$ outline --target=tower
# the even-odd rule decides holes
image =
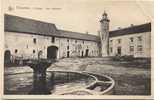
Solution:
[[[100,21],[101,26],[100,29],[101,27],[100,31],[101,45],[101,56],[104,57],[108,56],[109,54],[109,24],[110,20],[109,20],[106,12],[104,10],[103,16],[102,14],[102,19]]]

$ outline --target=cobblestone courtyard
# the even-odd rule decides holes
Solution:
[[[150,64],[144,65],[144,68],[142,63],[135,65],[125,61],[121,62],[122,61],[113,61],[103,58],[66,58],[60,60],[49,67],[48,70],[61,70],[85,71],[96,73],[101,75],[103,74],[107,75],[111,77],[115,80],[115,85],[114,94],[117,95],[150,95],[151,87],[151,82],[150,75],[151,77],[150,68]],[[13,73],[26,72],[32,72],[32,69],[26,66],[24,67],[5,67],[5,75]]]

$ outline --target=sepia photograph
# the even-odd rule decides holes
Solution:
[[[27,0],[3,0],[4,22],[4,87],[3,89],[4,95],[59,95],[72,95],[83,96],[88,95],[101,96],[105,95],[112,96],[116,95],[121,96],[152,96],[151,79],[151,32],[152,13],[154,9],[153,5],[154,1],[137,1],[133,0],[128,1],[98,0]]]

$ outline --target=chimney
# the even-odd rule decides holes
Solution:
[[[90,32],[86,31],[86,35],[87,34]]]
[[[132,27],[135,25],[133,24],[129,25]]]
[[[120,28],[122,27],[118,27],[118,30],[122,29]]]

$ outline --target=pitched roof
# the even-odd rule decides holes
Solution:
[[[19,16],[14,16],[6,14],[5,17],[4,23],[5,23],[4,27],[5,31],[17,32],[26,33],[33,34],[48,35],[57,35],[59,34],[57,29],[55,25],[51,23],[43,22],[39,21],[26,18],[18,17]]]
[[[55,24],[44,22],[36,20],[21,17],[5,14],[5,21],[4,19],[5,24],[4,27],[5,31],[11,32],[15,32],[31,34],[42,35],[52,36],[63,37],[76,39],[85,40],[100,42],[100,38],[98,36],[87,34],[76,32],[69,31],[63,30],[58,30],[55,25]],[[151,23],[145,23],[147,24],[138,25],[131,27],[126,28],[118,30],[110,31],[109,33],[109,37],[112,37],[124,35],[133,34],[145,32],[150,32],[151,30]]]
[[[62,37],[67,37],[75,39],[85,40],[94,41],[98,41],[96,42],[100,41],[99,37],[95,35],[93,35],[82,33],[69,31],[63,30],[59,30],[59,32],[60,32]]]
[[[112,31],[109,32],[109,37],[114,37],[124,35],[133,34],[146,32],[150,32],[151,30],[151,23],[148,23],[144,24],[133,26],[126,28]]]
[[[97,36],[93,35],[86,34],[82,33],[74,32],[62,30],[58,30],[55,25],[55,24],[44,22],[36,20],[20,17],[6,14],[5,14],[5,23],[4,27],[5,31],[11,32],[15,32],[31,34],[42,35],[54,36],[61,37],[65,37],[70,38],[83,40],[96,41],[96,42],[100,40],[99,39]]]

